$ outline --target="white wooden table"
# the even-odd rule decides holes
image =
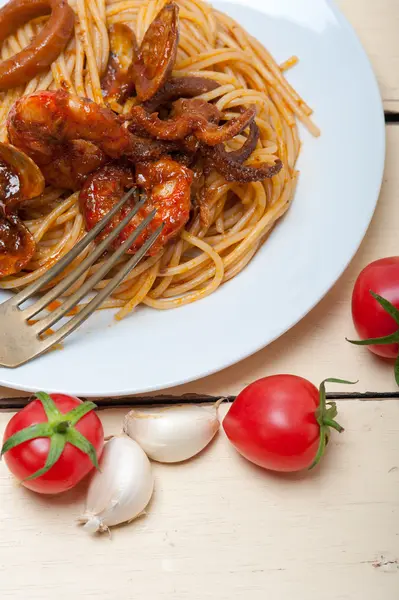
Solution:
[[[18,487],[0,463],[0,600],[94,599],[99,600],[263,600],[268,597],[278,600],[399,600],[399,395],[392,373],[392,365],[372,357],[367,351],[342,343],[345,336],[354,334],[348,307],[353,283],[361,267],[377,257],[398,254],[399,192],[399,124],[387,123],[387,163],[381,198],[369,232],[354,261],[328,296],[295,328],[272,345],[242,363],[206,379],[167,392],[173,394],[235,395],[248,383],[263,375],[281,372],[297,373],[318,383],[324,377],[333,376],[360,379],[353,397],[338,401],[345,434],[334,437],[323,466],[315,473],[283,478],[265,473],[241,459],[222,435],[197,459],[181,466],[155,465],[156,492],[147,517],[114,532],[113,539],[87,537],[74,523],[84,499],[84,487],[55,499],[40,498]],[[399,0],[338,0],[362,40],[378,76],[386,111],[399,113]],[[100,411],[107,434],[118,431],[126,409],[113,408]],[[0,391],[0,403],[12,407],[11,398],[22,394],[4,389]],[[9,408],[0,412],[0,436],[13,411]],[[330,391],[347,392],[334,386]]]

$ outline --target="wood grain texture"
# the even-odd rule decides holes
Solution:
[[[399,2],[395,0],[382,0],[375,2],[368,0],[334,0],[351,23],[362,43],[372,64],[378,80],[384,104],[385,110],[399,112],[399,43],[398,39],[399,23]]]
[[[85,485],[77,492],[51,499],[29,493],[12,480],[4,465],[0,463],[0,575],[2,600],[92,599],[101,600],[206,600],[263,600],[268,597],[280,600],[357,600],[398,599],[399,571],[394,561],[399,557],[399,402],[340,402],[340,417],[347,430],[340,436],[334,435],[323,465],[310,474],[281,477],[256,468],[238,455],[222,433],[202,455],[182,465],[155,465],[156,491],[147,516],[129,525],[114,530],[112,540],[104,536],[90,537],[73,523],[83,506]],[[119,432],[125,411],[114,409],[100,412],[107,434]],[[0,413],[0,436],[11,413]],[[388,565],[373,566],[375,560]]]

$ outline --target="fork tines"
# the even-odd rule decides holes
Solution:
[[[58,276],[103,230],[110,221],[122,208],[132,195],[136,194],[136,202],[134,206],[121,221],[94,250],[81,264],[33,304],[21,309],[22,316],[27,321],[42,311],[53,301],[58,298],[80,278],[109,247],[144,204],[146,200],[146,195],[139,198],[137,188],[132,188],[110,211],[78,244],[38,280],[9,300],[18,306],[33,296],[44,286],[50,283],[52,279]],[[132,245],[144,231],[153,219],[156,213],[155,208],[138,226],[129,236],[104,262],[75,293],[65,299],[63,303],[55,310],[29,327],[38,336],[43,333],[65,316],[94,288],[118,262],[121,257]],[[160,234],[163,228],[163,223],[151,235],[137,252],[125,263],[121,267],[104,288],[100,291],[74,316],[54,333],[42,340],[45,349],[60,341],[84,322],[104,301],[146,254]]]

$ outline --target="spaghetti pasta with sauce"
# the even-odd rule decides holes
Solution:
[[[229,17],[200,0],[177,0],[179,11],[179,44],[171,78],[205,78],[215,83],[196,97],[223,117],[224,125],[204,126],[208,137],[239,121],[243,124],[251,106],[257,107],[254,122],[226,142],[225,149],[230,152],[230,162],[251,137],[251,127],[255,127],[254,148],[240,169],[238,179],[228,175],[223,161],[213,148],[218,146],[202,146],[206,167],[201,170],[188,221],[167,243],[135,268],[103,306],[118,309],[117,318],[122,318],[141,303],[157,309],[168,309],[192,302],[211,294],[223,283],[236,276],[249,262],[266,239],[272,228],[288,209],[293,198],[298,175],[296,163],[300,148],[297,124],[299,119],[316,137],[320,133],[311,120],[312,111],[285,79],[284,71],[296,64],[296,56],[279,66],[265,48]],[[141,44],[147,30],[168,3],[162,0],[70,0],[69,5],[75,13],[74,30],[64,49],[50,66],[23,85],[2,92],[0,104],[0,133],[2,142],[8,142],[7,118],[15,102],[36,92],[61,90],[93,101],[98,105],[111,107],[121,124],[134,113],[148,137],[151,128],[162,128],[164,144],[175,134],[165,130],[164,120],[160,123],[139,107],[137,98],[132,91],[115,96],[104,94],[104,80],[118,68],[123,74],[124,60],[130,62],[128,50],[123,46],[123,39],[111,35],[127,25]],[[80,189],[72,193],[53,185],[46,187],[42,194],[24,201],[19,211],[23,223],[32,235],[35,243],[35,253],[21,271],[0,279],[0,289],[15,290],[32,283],[73,247],[86,232],[87,216],[83,214]],[[27,23],[2,42],[0,60],[5,61],[28,46],[47,23],[49,16],[42,16]],[[244,181],[244,168],[260,169],[280,165],[263,180]],[[65,293],[72,294],[101,264],[101,259]],[[73,264],[72,269],[92,250],[92,245]],[[117,58],[114,46],[118,44],[123,50]],[[106,286],[108,279],[100,282],[98,289]],[[112,76],[111,88],[119,78]],[[150,93],[148,108],[154,100]],[[182,124],[177,113],[176,123]],[[190,119],[184,112],[189,127]]]

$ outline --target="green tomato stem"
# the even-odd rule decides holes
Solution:
[[[399,344],[399,329],[393,333],[385,336],[373,338],[369,338],[362,340],[352,340],[345,338],[349,343],[360,346],[377,345]],[[370,294],[393,319],[399,327],[399,310],[391,303],[386,299],[370,290]],[[398,386],[399,386],[399,354],[395,363],[394,370],[395,379]]]
[[[327,419],[326,417],[323,422],[325,426],[325,427],[332,428],[341,433],[345,430],[344,429],[340,424],[333,420]]]
[[[0,456],[23,443],[34,439],[47,437],[50,438],[50,445],[49,452],[44,467],[29,476],[26,480],[30,480],[38,478],[48,472],[56,463],[59,459],[67,442],[79,449],[89,457],[95,468],[99,469],[96,451],[92,443],[78,431],[75,426],[82,418],[97,406],[92,402],[85,402],[77,406],[66,414],[62,414],[58,409],[53,400],[49,395],[43,392],[39,392],[36,396],[41,402],[47,417],[47,422],[36,424],[21,430],[10,437],[3,445]]]
[[[322,381],[319,388],[319,404],[315,412],[315,416],[320,428],[319,441],[318,449],[315,457],[309,469],[313,469],[320,461],[324,454],[331,428],[341,433],[345,430],[334,418],[337,414],[337,407],[335,402],[326,403],[326,394],[325,383],[337,383],[353,385],[357,383],[351,381],[334,378],[329,378]]]
[[[71,425],[71,423],[72,422],[63,420],[64,421],[62,421],[56,425],[54,425],[54,432],[62,434],[66,432]]]

